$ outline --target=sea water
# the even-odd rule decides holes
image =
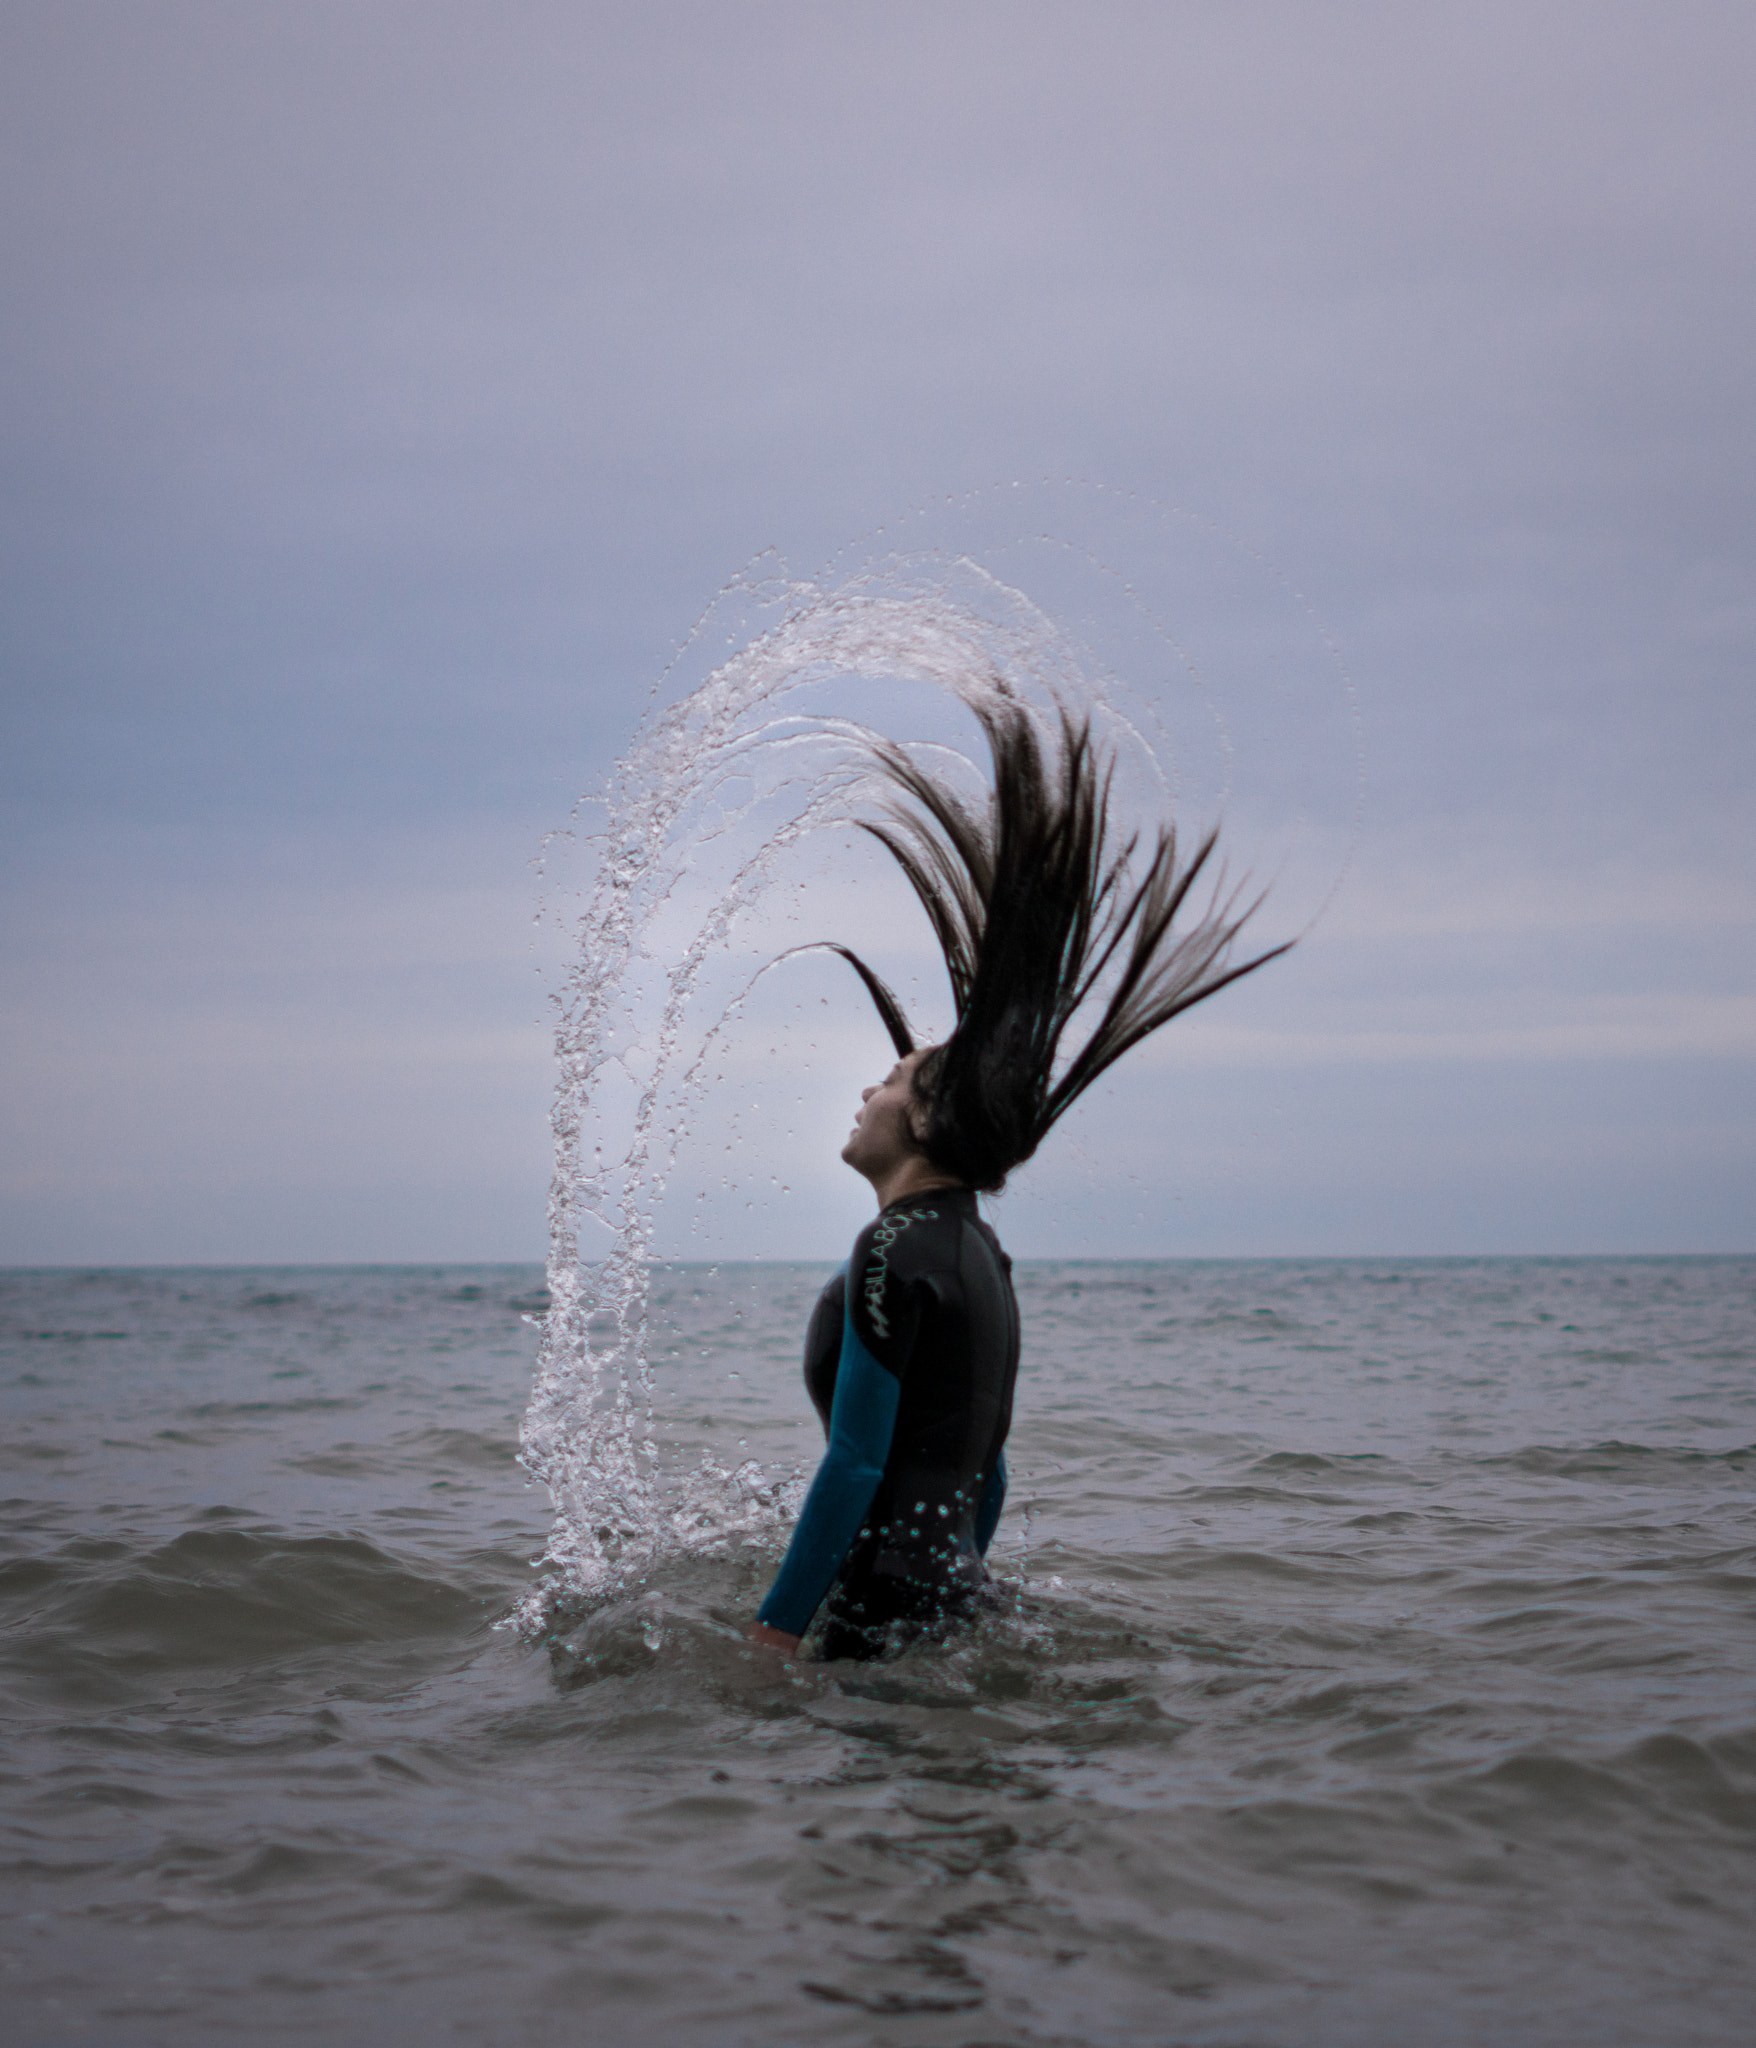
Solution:
[[[949,2048],[1195,2043],[1238,2048],[1480,2043],[1691,2048],[1747,2041],[1756,1983],[1756,1259],[1022,1264],[1024,1339],[1010,1500],[994,1552],[1006,1607],[968,1639],[872,1668],[777,1662],[742,1637],[785,1539],[785,1495],[819,1450],[797,1357],[821,1266],[657,1267],[649,1276],[650,1429],[667,1469],[756,1467],[781,1503],[772,1522],[675,1549],[531,1635],[503,1625],[544,1577],[551,1503],[514,1460],[545,1304],[538,1268],[13,1272],[0,1277],[4,1782],[0,2035],[10,2047],[253,2041]]]

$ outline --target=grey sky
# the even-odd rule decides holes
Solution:
[[[9,4],[0,85],[7,908],[0,1261],[539,1256],[548,1079],[530,856],[626,739],[651,676],[721,581],[768,545],[804,570],[912,501],[1017,475],[1087,476],[1202,510],[1262,548],[1317,605],[1358,683],[1370,781],[1367,823],[1349,889],[1303,950],[1122,1078],[1005,1203],[1018,1250],[1383,1251],[1748,1249],[1756,1133],[1751,691],[1756,17],[1746,5],[561,6]],[[832,1158],[858,1056],[825,1089],[797,1197],[723,1220],[726,1249],[831,1254],[861,1211]]]

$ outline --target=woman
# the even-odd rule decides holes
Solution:
[[[971,1614],[987,1582],[982,1558],[999,1515],[1020,1334],[1008,1259],[975,1208],[977,1191],[998,1192],[1062,1113],[1120,1055],[1178,1013],[1287,949],[1284,945],[1234,968],[1229,949],[1260,897],[1239,911],[1222,883],[1191,930],[1173,935],[1173,923],[1215,848],[1212,831],[1180,869],[1173,826],[1164,822],[1137,877],[1135,836],[1111,852],[1107,811],[1113,763],[1095,751],[1088,724],[1063,713],[1048,754],[1028,709],[1000,692],[972,705],[993,757],[994,789],[981,817],[893,745],[877,745],[877,768],[903,796],[871,830],[898,861],[932,923],[951,982],[957,1025],[944,1045],[918,1051],[894,994],[853,954],[837,946],[864,980],[899,1055],[884,1083],[867,1090],[842,1158],[872,1182],[881,1209],[815,1307],[806,1343],[806,1383],[830,1440],[780,1571],[750,1634],[790,1655],[827,1597],[822,1655],[864,1657]],[[1076,1010],[1097,1003],[1097,1028],[1057,1076],[1060,1041]]]
[[[821,1646],[824,1657],[880,1655],[888,1641],[967,1612],[986,1583],[982,1557],[999,1517],[1005,1483],[1003,1456],[1019,1352],[1018,1316],[1007,1257],[977,1212],[975,1189],[932,1163],[919,1136],[926,1106],[916,1091],[917,1076],[932,1053],[911,1052],[864,1096],[842,1158],[871,1181],[881,1208],[815,1306],[806,1341],[805,1383],[826,1429],[828,1446],[777,1580],[760,1610],[754,1639],[792,1652],[826,1594],[833,1592]]]

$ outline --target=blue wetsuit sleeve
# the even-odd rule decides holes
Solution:
[[[845,1317],[827,1449],[808,1493],[780,1571],[758,1613],[758,1621],[792,1635],[804,1635],[859,1530],[879,1484],[889,1454],[900,1397],[900,1381],[873,1357],[855,1332],[849,1315]]]
[[[1007,1470],[1003,1453],[996,1455],[993,1469],[988,1476],[974,1519],[974,1539],[978,1553],[985,1556],[1001,1516],[1007,1488]]]

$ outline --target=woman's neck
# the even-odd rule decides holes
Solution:
[[[912,1155],[902,1161],[888,1173],[872,1182],[881,1209],[908,1197],[946,1189],[963,1189],[967,1184],[944,1172],[921,1155]]]

